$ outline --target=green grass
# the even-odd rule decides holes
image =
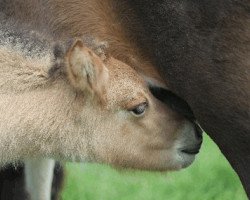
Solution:
[[[189,168],[176,172],[163,173],[143,172],[123,172],[117,171],[107,166],[104,166],[92,164],[67,164],[67,177],[64,190],[62,196],[62,200],[184,200],[248,200],[245,194],[238,178],[228,163],[213,142],[206,136],[205,137],[202,149],[195,162]]]

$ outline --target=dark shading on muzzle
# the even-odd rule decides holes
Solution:
[[[185,101],[181,98],[176,95],[172,92],[163,88],[150,85],[149,84],[149,88],[151,92],[157,99],[166,104],[173,110],[183,116],[194,124],[195,128],[196,135],[197,139],[201,140],[202,142],[202,132],[203,132],[199,125],[197,124],[196,119],[193,112],[187,102]]]
[[[149,84],[149,88],[152,94],[158,99],[169,106],[171,109],[175,111],[189,120],[193,122],[195,121],[195,117],[193,112],[187,102],[182,99],[176,95],[172,92],[163,88],[150,85]]]

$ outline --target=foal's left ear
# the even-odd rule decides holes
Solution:
[[[65,62],[66,65],[68,78],[71,84],[77,89],[83,91],[87,91],[91,93],[94,93],[98,95],[102,95],[108,80],[108,70],[105,66],[104,62],[90,49],[85,46],[82,40],[76,40],[66,53]]]

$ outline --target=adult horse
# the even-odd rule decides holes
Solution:
[[[233,167],[239,175],[248,194],[250,197],[250,122],[250,73],[249,69],[250,39],[250,2],[246,0],[163,0],[159,1],[145,0],[130,0],[108,1],[100,0],[94,2],[108,2],[112,9],[88,9],[87,12],[98,11],[98,13],[109,13],[113,16],[108,18],[103,15],[91,19],[96,21],[99,26],[104,19],[106,29],[101,28],[90,30],[99,34],[108,35],[109,40],[116,41],[110,44],[118,58],[133,66],[138,67],[145,63],[144,59],[139,59],[135,61],[134,57],[138,58],[138,49],[150,62],[150,69],[153,60],[162,72],[171,89],[189,103],[203,128],[213,139],[218,145]],[[0,0],[0,9],[12,16],[16,15],[22,21],[32,21],[36,25],[43,28],[48,25],[57,37],[61,34],[77,35],[88,30],[83,26],[79,26],[79,22],[83,22],[88,19],[82,9],[86,9],[85,1],[60,1],[53,0],[49,1],[35,0],[14,0],[10,1]],[[117,29],[117,24],[128,26],[127,33],[131,42],[137,48],[128,48],[127,44],[120,44],[121,39],[117,40],[115,36],[122,34],[123,39],[124,29]],[[112,23],[106,23],[106,19],[111,20]],[[113,10],[120,15],[113,15]],[[115,44],[118,40],[119,45]]]
[[[159,1],[145,0],[127,0],[136,13],[139,21],[143,25],[144,31],[137,31],[139,43],[143,49],[148,49],[156,64],[162,72],[170,85],[170,88],[189,103],[202,127],[211,137],[215,141],[234,169],[238,173],[249,198],[250,196],[250,1],[246,0],[163,0]]]

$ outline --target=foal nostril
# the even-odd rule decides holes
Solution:
[[[197,140],[194,145],[187,146],[184,148],[180,149],[182,153],[189,154],[189,155],[193,155],[198,154],[203,140],[202,132],[203,132],[201,128],[195,123],[194,126],[195,132],[195,136]]]
[[[198,126],[200,125],[195,124],[195,135],[197,139],[202,141],[203,137],[202,133],[203,133],[202,129]]]

